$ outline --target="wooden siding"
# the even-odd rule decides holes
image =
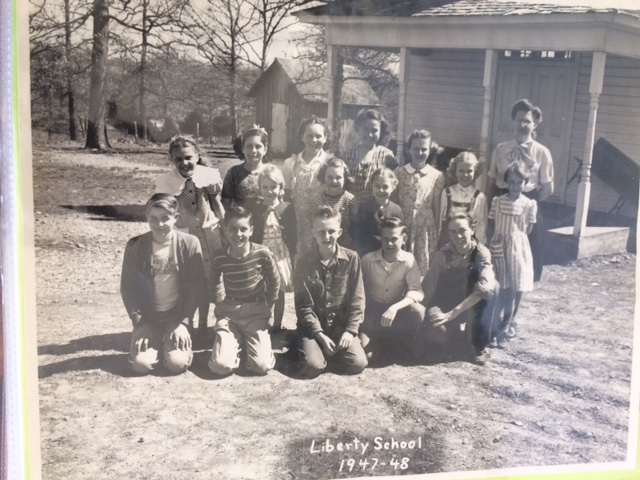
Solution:
[[[633,160],[640,166],[640,60],[631,59],[607,54],[603,87],[598,109],[595,140],[601,137],[605,138]],[[580,54],[579,71],[570,155],[567,179],[572,176],[578,166],[573,157],[583,158],[584,153],[585,139],[588,120],[590,99],[589,86],[592,58],[592,54]],[[607,212],[613,207],[618,198],[618,193],[592,174],[592,186],[590,202],[590,209],[598,211]],[[566,189],[565,204],[575,206],[577,195],[577,178]],[[628,204],[622,211],[623,215],[636,216],[637,212]]]
[[[439,51],[413,51],[409,58],[409,68],[405,125],[405,136],[415,129],[426,128],[432,132],[434,140],[441,145],[455,147],[470,148],[476,152],[479,150],[484,96],[483,80],[485,51]]]

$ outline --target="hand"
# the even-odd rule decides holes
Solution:
[[[146,351],[149,345],[149,338],[144,337],[142,338],[137,339],[134,345],[136,354]]]
[[[142,317],[139,312],[135,312],[129,315],[132,322],[132,325],[134,329],[141,323]]]
[[[384,327],[390,327],[395,319],[395,318],[397,314],[397,309],[393,306],[391,306],[385,311],[381,317],[381,326]]]
[[[321,332],[317,334],[316,339],[322,349],[327,356],[331,356],[336,353],[336,346],[334,342],[324,333]]]
[[[192,343],[191,338],[187,329],[182,323],[171,332],[169,339],[173,341],[174,347],[180,350],[186,351],[192,349]]]
[[[352,334],[348,332],[344,332],[341,337],[339,342],[338,347],[341,350],[345,350],[350,347],[354,337],[353,334]]]
[[[433,324],[434,327],[438,327],[443,325],[449,322],[455,318],[454,312],[452,309],[452,311],[445,313],[441,313],[437,315],[436,315],[434,319],[436,320]]]

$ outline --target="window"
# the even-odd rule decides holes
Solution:
[[[501,58],[514,59],[524,59],[550,61],[573,61],[575,58],[572,51],[546,51],[518,50],[505,50],[500,53]]]

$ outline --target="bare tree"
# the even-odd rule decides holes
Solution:
[[[109,34],[109,0],[94,0],[92,12],[93,20],[93,41],[91,63],[90,90],[89,95],[89,109],[87,123],[86,149],[102,149],[109,144],[106,135],[104,94],[107,69]]]

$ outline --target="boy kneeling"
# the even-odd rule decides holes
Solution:
[[[362,263],[366,300],[365,320],[360,333],[360,339],[369,360],[381,357],[392,349],[403,348],[410,360],[418,360],[422,352],[422,346],[416,343],[416,335],[427,311],[420,303],[424,296],[421,285],[419,268],[412,253],[401,250],[407,239],[405,223],[400,219],[395,217],[382,219],[380,226],[380,241],[383,247],[362,257]]]
[[[217,320],[215,327],[216,337],[208,365],[210,370],[215,374],[223,376],[230,374],[239,367],[242,346],[246,346],[246,369],[255,374],[264,375],[275,366],[275,362],[268,327],[274,304],[279,296],[280,279],[276,263],[271,252],[264,246],[250,242],[250,238],[253,232],[251,213],[243,207],[232,206],[226,213],[224,220],[224,234],[229,246],[215,251],[212,264],[211,283],[214,289],[215,315]],[[222,291],[224,281],[224,296]]]
[[[163,365],[172,373],[182,373],[190,366],[193,358],[191,338],[187,326],[204,293],[205,277],[200,243],[195,236],[174,230],[177,219],[178,202],[171,194],[156,194],[147,202],[146,213],[150,231],[129,240],[125,250],[121,280],[121,296],[133,325],[133,332],[128,366],[136,373],[146,374],[154,370],[161,356]]]
[[[342,233],[340,213],[330,206],[320,206],[314,214],[312,224],[312,234],[318,246],[300,259],[295,270],[295,307],[298,320],[299,357],[300,377],[311,378],[318,376],[327,366],[327,361],[338,371],[348,374],[359,374],[367,365],[367,360],[358,336],[359,327],[363,320],[365,303],[363,283],[359,257],[354,251],[338,246],[337,241]]]

